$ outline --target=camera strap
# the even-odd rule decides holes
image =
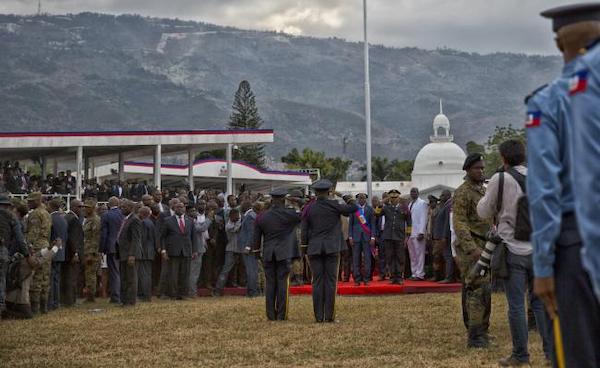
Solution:
[[[504,172],[500,172],[499,175],[499,181],[497,199],[496,207],[496,211],[499,217],[500,210],[501,211],[503,199],[504,179]]]

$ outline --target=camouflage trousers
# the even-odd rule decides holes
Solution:
[[[45,309],[47,303],[49,288],[49,283],[51,263],[51,258],[40,258],[39,267],[34,271],[29,292],[30,300],[32,307]]]
[[[91,259],[86,260],[84,269],[85,283],[87,289],[88,295],[87,293],[88,298],[94,298],[96,294],[98,270],[100,265],[98,256],[92,256]]]
[[[472,278],[469,272],[476,263],[472,256],[465,254],[457,248],[457,262],[460,270],[463,289],[463,320],[471,338],[478,338],[487,334],[489,327],[489,322],[491,311],[491,281],[489,272],[483,277],[477,276]]]
[[[264,292],[266,284],[266,277],[264,269],[263,260],[259,258],[258,263],[258,286],[260,291]]]

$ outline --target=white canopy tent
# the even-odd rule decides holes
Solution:
[[[82,179],[89,171],[87,166],[90,158],[102,156],[116,156],[119,176],[125,175],[124,165],[126,156],[138,157],[145,154],[154,154],[152,173],[156,188],[161,188],[162,153],[188,153],[188,167],[193,167],[196,152],[204,150],[226,149],[227,155],[227,193],[233,193],[232,162],[232,147],[273,142],[274,138],[273,130],[267,129],[258,130],[187,130],[153,131],[41,132],[18,132],[0,133],[0,154],[5,160],[16,159],[42,159],[42,175],[46,176],[48,159],[58,160],[75,157],[75,166],[73,170],[77,177],[76,196],[81,199],[82,189]],[[190,190],[194,189],[193,170],[189,170]]]

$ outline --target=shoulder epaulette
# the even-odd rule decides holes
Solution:
[[[548,86],[548,84],[544,84],[536,89],[528,95],[525,97],[524,102],[526,105],[530,99],[531,98],[537,94],[537,93],[543,89]]]

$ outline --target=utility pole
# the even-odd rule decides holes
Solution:
[[[38,0],[38,6],[37,15],[40,16],[41,16],[42,12],[42,9],[41,0]]]
[[[372,196],[372,169],[371,154],[372,156],[371,147],[371,123],[370,100],[370,88],[369,65],[369,48],[367,32],[367,0],[363,0],[364,30],[364,77],[365,99],[365,115],[366,137],[366,153],[367,187],[367,193],[370,199]]]

